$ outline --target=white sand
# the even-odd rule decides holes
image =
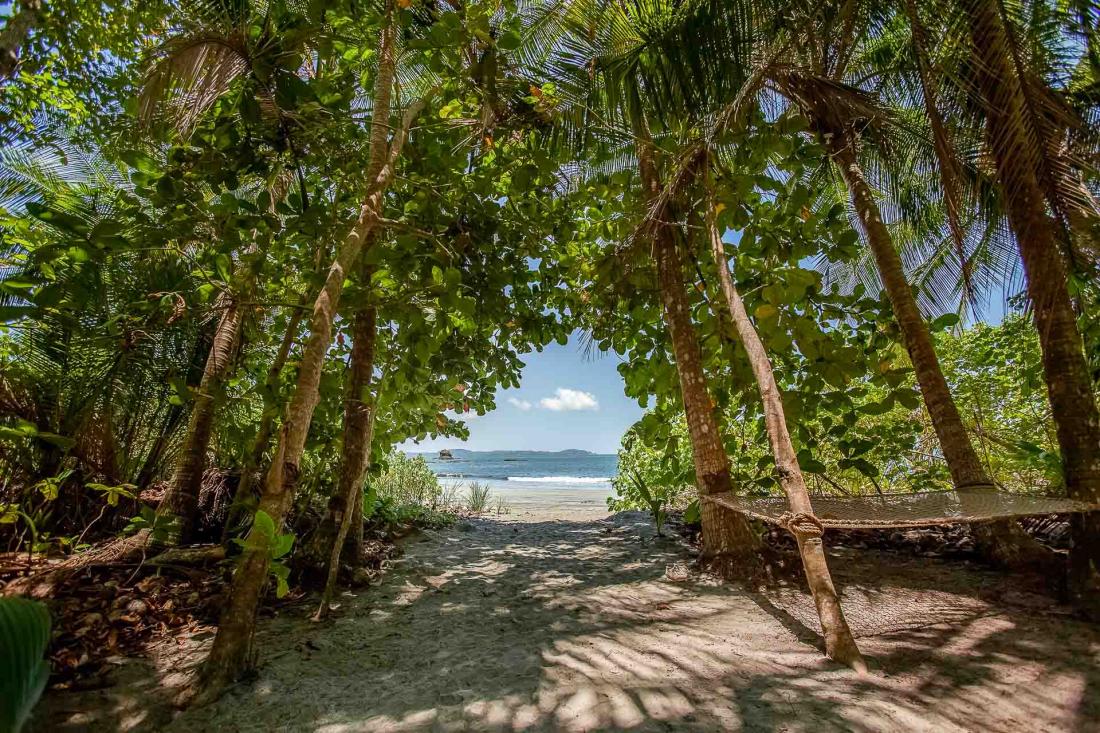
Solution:
[[[256,641],[262,663],[257,681],[241,684],[214,705],[175,715],[163,703],[165,685],[178,685],[209,646],[209,638],[165,651],[153,661],[127,664],[121,685],[100,692],[48,694],[36,721],[38,731],[154,730],[221,733],[283,731],[607,731],[1095,731],[1100,730],[1100,629],[1071,620],[1045,598],[1019,592],[1005,576],[926,559],[912,560],[868,552],[835,554],[832,563],[853,626],[874,670],[863,678],[822,658],[809,598],[793,589],[761,595],[690,573],[686,549],[675,539],[656,539],[645,516],[633,512],[603,520],[562,518],[534,523],[477,519],[412,541],[397,566],[378,586],[343,595],[336,620],[323,626],[308,622],[309,606],[263,621]]]
[[[613,494],[612,489],[558,485],[530,487],[521,484],[509,486],[507,482],[494,484],[491,490],[494,507],[496,496],[502,500],[506,511],[502,515],[490,514],[493,518],[523,521],[540,521],[558,519],[580,520],[606,518],[610,513],[607,507],[607,498]]]

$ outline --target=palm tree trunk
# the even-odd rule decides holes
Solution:
[[[700,501],[704,558],[731,575],[759,573],[761,563],[762,540],[746,517],[702,500],[705,496],[732,493],[730,468],[703,369],[701,348],[691,320],[689,303],[684,284],[683,266],[672,229],[668,225],[658,224],[654,237],[654,246],[663,313],[672,345],[692,447],[693,459]],[[662,190],[645,121],[638,121],[635,126],[640,173],[649,202],[656,201]]]
[[[42,8],[42,0],[20,0],[18,8],[8,17],[4,26],[0,31],[0,80],[5,80],[12,76],[17,68],[21,51],[30,33],[38,23],[38,18]]]
[[[299,475],[299,467],[314,410],[319,399],[319,386],[322,368],[331,341],[333,322],[338,308],[346,274],[352,271],[372,233],[379,225],[385,192],[393,178],[394,167],[409,129],[426,100],[410,105],[389,146],[387,141],[396,59],[396,32],[393,1],[387,3],[386,19],[382,30],[371,124],[370,157],[367,173],[368,191],[354,226],[340,247],[314,305],[310,322],[310,334],[303,351],[296,385],[287,408],[276,451],[266,477],[259,508],[270,516],[277,527],[282,527],[293,498]],[[258,548],[245,549],[234,576],[211,652],[203,667],[194,699],[209,700],[218,697],[224,688],[252,665],[252,639],[256,611],[267,577],[271,559],[269,552]]]
[[[854,152],[854,137],[846,134],[835,134],[828,139],[831,151],[838,164],[865,232],[917,378],[922,395],[954,484],[965,507],[968,491],[995,489],[974,448],[941,369],[927,326],[905,275],[902,263]],[[1004,567],[1049,569],[1055,558],[1054,554],[1025,533],[1013,519],[985,523],[973,523],[971,529],[978,549],[991,561]]]
[[[1034,143],[1035,126],[1029,122],[1028,104],[1020,78],[1009,51],[1009,40],[999,4],[988,0],[971,0],[967,7],[981,100],[986,113],[987,142],[992,152],[1009,222],[1016,236],[1027,280],[1027,287],[1040,340],[1045,378],[1057,433],[1068,496],[1088,502],[1100,501],[1100,420],[1081,339],[1067,286],[1067,269],[1058,248],[1059,232],[1046,207],[1042,148]],[[1075,516],[1072,522],[1073,542],[1070,558],[1070,591],[1075,600],[1096,613],[1100,613],[1100,513]]]
[[[918,383],[954,484],[959,490],[993,486],[972,445],[939,364],[928,329],[906,277],[900,257],[895,249],[892,237],[882,220],[881,213],[855,156],[854,141],[851,135],[835,134],[828,138],[831,152],[849,189],[857,214],[863,227],[917,378]]]
[[[133,482],[140,488],[146,488],[159,471],[166,451],[179,428],[182,419],[187,413],[182,405],[169,404],[160,429]],[[209,328],[203,328],[197,335],[184,377],[188,383],[201,380],[205,365],[204,355],[208,356],[212,339],[212,335]],[[167,401],[168,388],[166,384],[160,400]]]
[[[730,468],[703,369],[701,349],[690,318],[690,307],[683,282],[683,266],[672,233],[663,225],[658,232],[655,243],[659,284],[663,311],[673,350],[691,442],[697,484],[701,497],[729,494],[732,490]],[[704,558],[731,576],[757,573],[760,563],[761,539],[751,524],[743,515],[723,509],[708,501],[700,501]]]
[[[373,306],[355,315],[353,326],[353,342],[345,401],[345,424],[339,481],[336,494],[338,511],[334,512],[333,521],[337,528],[331,543],[327,575],[319,606],[314,619],[321,620],[327,615],[331,598],[334,591],[344,545],[356,513],[354,509],[356,494],[362,492],[362,480],[369,461],[374,420],[374,407],[368,399],[373,373],[376,330],[376,311]]]
[[[168,540],[169,544],[188,543],[193,537],[197,522],[199,492],[216,411],[241,333],[243,314],[239,294],[231,294],[226,300],[225,309],[219,321],[207,359],[202,378],[194,399],[187,430],[171,482],[158,510],[158,514],[173,517],[178,523],[177,528]],[[245,287],[237,292],[249,290],[248,283],[244,283]]]
[[[814,514],[806,485],[788,429],[781,397],[770,360],[733,281],[717,224],[713,201],[708,201],[707,223],[712,253],[725,303],[749,360],[763,404],[766,428],[780,483],[788,500],[794,518],[786,524],[797,542],[807,580],[821,621],[827,656],[862,673],[867,668],[846,621],[829,570],[823,545],[823,529]]]

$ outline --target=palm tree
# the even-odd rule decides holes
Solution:
[[[1066,232],[1052,214],[1058,214],[1057,197],[1049,195],[1066,176],[1064,162],[1050,155],[1053,143],[1044,116],[1051,114],[1048,96],[1041,94],[1023,61],[1013,26],[1005,17],[1004,5],[990,0],[968,0],[959,4],[960,23],[973,53],[975,94],[985,114],[986,144],[993,159],[1007,217],[1017,240],[1027,280],[1027,289],[1042,349],[1044,371],[1061,453],[1068,496],[1094,502],[1100,499],[1100,417],[1067,283],[1068,275],[1064,249],[1057,245],[1067,241]],[[1076,599],[1094,607],[1100,599],[1100,516],[1081,515],[1073,520],[1074,549],[1071,555],[1070,581]]]
[[[851,198],[851,203],[891,305],[955,488],[963,492],[995,488],[973,446],[938,360],[928,327],[907,276],[893,236],[884,219],[879,202],[862,162],[867,155],[877,153],[879,161],[889,157],[889,149],[875,150],[880,140],[887,140],[900,121],[872,94],[847,83],[863,46],[873,40],[873,30],[884,25],[891,12],[886,7],[868,6],[853,0],[817,6],[805,14],[798,11],[777,17],[773,47],[764,53],[758,78],[797,107],[825,146]],[[1013,520],[973,526],[979,544],[990,559],[1003,565],[1048,566],[1054,556],[1025,534]],[[946,216],[956,252],[962,248],[955,168],[944,169]],[[944,134],[933,118],[931,123],[938,150],[947,150]],[[969,261],[958,251],[964,292],[973,282],[967,284]],[[934,117],[935,107],[930,104],[928,111]]]
[[[92,479],[118,485],[155,470],[179,425],[179,413],[168,404],[164,391],[148,391],[146,384],[166,384],[193,371],[199,346],[205,342],[209,324],[202,318],[186,318],[178,293],[194,289],[188,266],[170,253],[141,254],[139,245],[148,235],[153,206],[137,195],[125,174],[95,151],[89,151],[64,137],[42,147],[14,146],[0,154],[0,227],[13,236],[4,255],[21,264],[5,272],[3,307],[7,321],[19,321],[14,358],[0,367],[0,417],[34,426],[35,462],[27,476],[52,476],[75,461],[76,483]],[[162,305],[147,312],[133,304],[147,302],[151,293],[161,299]],[[8,464],[6,473],[18,477],[21,468]],[[27,284],[19,290],[11,287],[17,281]],[[79,509],[80,501],[61,504]]]
[[[691,442],[702,513],[704,553],[740,573],[759,563],[760,543],[746,517],[705,499],[731,493],[730,467],[704,373],[702,349],[692,320],[681,253],[689,239],[680,227],[682,191],[693,184],[708,164],[705,146],[675,157],[655,142],[650,126],[654,119],[662,124],[662,141],[667,145],[677,131],[698,126],[697,108],[707,97],[729,99],[735,95],[747,68],[737,36],[705,36],[721,58],[734,62],[711,69],[714,57],[684,45],[700,43],[694,29],[713,29],[716,14],[742,18],[750,9],[687,3],[658,8],[621,5],[590,7],[565,23],[573,31],[563,43],[567,65],[558,76],[581,76],[575,87],[584,90],[585,106],[603,119],[623,119],[631,131],[634,155],[642,188],[643,222],[631,245],[635,258],[640,243],[652,249],[664,319],[671,343]],[[744,343],[764,360],[752,360],[769,416],[779,418],[768,422],[782,483],[798,519],[788,524],[798,543],[825,635],[828,656],[862,671],[866,668],[840,608],[824,554],[819,523],[815,520],[787,432],[769,363],[756,334],[732,286],[719,238],[716,253],[727,276],[723,290]]]
[[[707,26],[718,9],[714,3],[674,3],[664,8],[592,1],[550,6],[529,19],[528,35],[533,49],[528,55],[536,69],[556,80],[570,108],[559,111],[559,126],[579,159],[591,158],[592,148],[600,149],[595,157],[611,162],[610,169],[632,166],[638,174],[641,206],[648,211],[657,205],[665,186],[661,170],[669,165],[668,157],[651,132],[650,124],[665,117],[685,116],[696,98],[683,82],[685,70],[698,71],[700,78],[717,79],[722,90],[732,89],[737,81],[736,66],[722,68],[732,74],[718,74],[719,60],[737,52],[716,41],[724,53],[707,55],[682,52],[696,30]],[[691,439],[697,487],[701,497],[732,492],[730,468],[703,367],[702,351],[690,313],[682,260],[683,234],[678,226],[661,221],[631,244],[632,254],[653,263],[657,277],[664,322],[672,348]],[[712,562],[739,573],[759,573],[762,561],[760,539],[745,517],[721,510],[706,501],[701,502],[704,552]],[[586,169],[588,175],[601,176],[610,168],[597,164]],[[689,67],[670,74],[680,60]]]
[[[769,75],[778,90],[799,107],[823,141],[850,194],[852,203],[891,305],[955,486],[961,490],[992,486],[967,433],[941,369],[928,328],[906,276],[905,269],[860,160],[866,138],[861,128],[885,122],[889,116],[870,95],[845,84],[849,61],[875,19],[860,3],[848,2],[822,7],[805,33],[794,36],[791,63],[776,67]],[[818,46],[809,39],[832,39]]]

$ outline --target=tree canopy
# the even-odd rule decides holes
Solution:
[[[247,667],[251,622],[269,576],[283,589],[291,556],[321,565],[372,508],[362,494],[404,440],[468,435],[463,415],[494,410],[497,390],[518,385],[526,355],[579,333],[591,349],[618,353],[625,392],[649,411],[624,437],[620,501],[651,503],[659,488],[799,496],[983,487],[1100,501],[1100,426],[1095,397],[1100,360],[1096,273],[1100,236],[1100,20],[1090,2],[958,0],[723,2],[716,0],[576,0],[572,2],[373,0],[115,2],[15,1],[0,33],[0,539],[56,553],[131,527],[160,542],[231,541],[241,558],[204,686],[215,691]],[[1075,519],[1074,588],[1100,598],[1096,517]],[[212,469],[235,478],[213,501],[202,477]]]

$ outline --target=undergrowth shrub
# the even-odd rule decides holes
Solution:
[[[453,522],[458,504],[455,487],[441,485],[437,477],[431,470],[422,456],[409,456],[399,451],[395,451],[387,457],[385,470],[377,477],[369,481],[364,498],[364,516],[373,521],[386,525],[405,525],[412,524],[431,527],[445,526]]]

